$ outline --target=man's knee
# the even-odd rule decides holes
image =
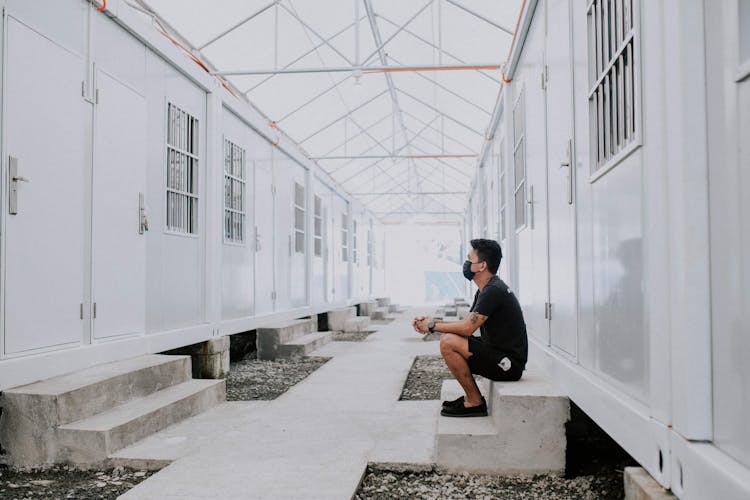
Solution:
[[[440,342],[440,349],[442,354],[444,355],[447,353],[452,352],[459,351],[461,337],[458,335],[450,333],[445,333],[441,335]]]

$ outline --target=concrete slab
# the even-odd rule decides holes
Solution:
[[[625,467],[623,476],[625,495],[625,500],[673,500],[677,498],[669,491],[664,488],[644,469],[640,467]]]
[[[369,335],[366,342],[352,343],[331,342],[310,354],[334,358],[274,401],[252,404],[231,402],[162,432],[115,455],[113,459],[132,462],[150,460],[156,466],[172,463],[124,495],[124,499],[170,498],[352,498],[369,461],[428,464],[434,462],[434,439],[439,401],[397,401],[415,355],[439,355],[438,343],[425,343],[411,329],[411,313]],[[207,462],[211,464],[211,474],[205,474]],[[413,311],[415,316],[427,311]]]

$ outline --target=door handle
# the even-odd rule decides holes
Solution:
[[[562,162],[560,165],[561,168],[566,167],[568,168],[567,191],[567,203],[572,206],[573,202],[573,182],[572,153],[572,147],[571,140],[567,141],[566,157],[566,161]]]
[[[11,182],[9,182],[9,215],[16,215],[18,212],[18,182],[30,182],[30,179],[18,175],[18,159],[12,156],[9,156],[9,178]]]

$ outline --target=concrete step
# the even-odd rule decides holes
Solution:
[[[378,307],[387,307],[390,303],[390,298],[386,297],[378,297],[380,298],[375,298]]]
[[[344,332],[362,332],[369,331],[371,327],[370,324],[370,317],[357,316],[359,317],[348,318],[344,323]]]
[[[377,301],[368,301],[359,304],[359,316],[368,317],[370,316],[372,312],[377,306]]]
[[[459,383],[453,379],[443,380],[441,388],[441,401],[454,400],[465,394]],[[492,393],[493,382],[481,376],[475,376],[475,379],[480,390],[480,392],[487,402],[488,406],[488,413],[492,415],[492,406],[493,398],[491,397]]]
[[[190,380],[137,399],[133,400],[109,410],[72,423],[61,426],[57,429],[61,458],[66,461],[79,464],[93,464],[105,462],[110,454],[184,419],[202,412],[226,400],[225,380]]]
[[[449,470],[511,475],[549,473],[564,474],[566,441],[565,424],[570,418],[569,399],[538,372],[531,373],[527,370],[522,380],[517,382],[492,382],[490,390],[490,399],[486,397],[491,414],[487,417],[467,418],[439,417],[436,439],[436,464]],[[443,395],[445,399],[454,399],[462,393],[456,390],[454,381],[447,381]]]
[[[384,320],[393,319],[393,317],[389,315],[387,307],[378,307],[372,311],[370,318],[373,320]]]
[[[345,323],[348,319],[356,317],[356,307],[345,307],[331,310],[327,312],[328,322],[328,329],[334,331],[345,331]]]
[[[145,355],[139,357],[99,365],[54,378],[6,390],[2,395],[3,417],[0,421],[0,441],[9,452],[9,461],[18,466],[47,464],[57,462],[56,427],[70,423],[96,414],[135,398],[143,397],[163,389],[185,382],[191,378],[190,356]]]
[[[277,358],[287,358],[299,356],[304,356],[328,343],[332,340],[332,332],[313,332],[293,340],[280,346],[277,352]]]
[[[258,359],[263,360],[274,360],[278,355],[278,350],[280,346],[317,330],[317,322],[311,318],[306,318],[274,323],[257,329],[256,333],[257,351]]]

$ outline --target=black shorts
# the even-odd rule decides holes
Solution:
[[[467,360],[471,373],[479,375],[494,381],[516,381],[520,379],[525,366],[476,337],[470,336],[468,339],[468,348],[472,355]]]

